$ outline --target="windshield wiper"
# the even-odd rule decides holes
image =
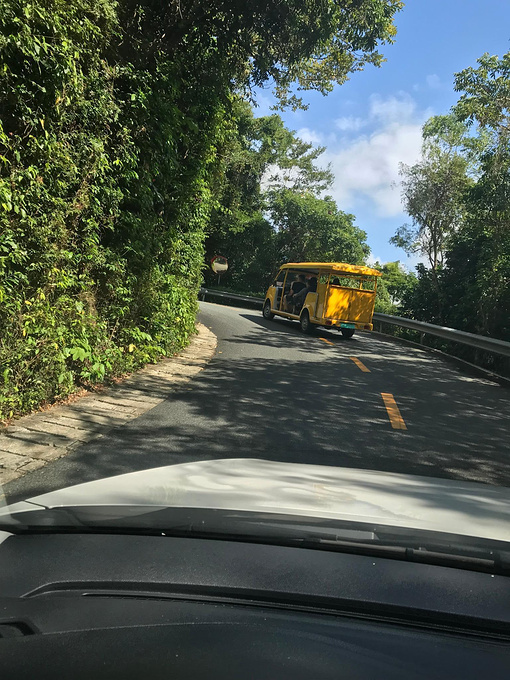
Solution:
[[[380,544],[376,543],[364,544],[336,539],[320,538],[293,538],[291,542],[305,548],[329,550],[380,558],[402,560],[424,564],[462,569],[506,576],[510,576],[510,554],[497,551],[491,551],[491,557],[480,557],[468,554],[459,554],[434,551],[422,548],[414,548]]]

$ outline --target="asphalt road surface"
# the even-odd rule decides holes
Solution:
[[[173,388],[166,400],[140,417],[60,459],[7,485],[6,494],[10,502],[54,489],[99,478],[158,466],[215,458],[253,457],[274,460],[361,468],[483,482],[510,487],[510,390],[477,376],[438,355],[363,332],[348,340],[331,330],[304,337],[297,323],[279,319],[264,321],[260,312],[201,302],[200,320],[218,336],[217,355],[199,375],[181,388]]]

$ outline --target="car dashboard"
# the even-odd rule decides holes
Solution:
[[[282,678],[322,680],[328,678],[387,679],[504,677],[510,667],[510,581],[509,577],[342,552],[224,540],[103,533],[27,533],[5,536],[0,545],[0,673],[3,680],[30,678],[106,678],[195,679]]]

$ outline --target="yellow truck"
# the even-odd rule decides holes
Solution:
[[[312,332],[314,326],[339,329],[345,337],[350,338],[356,330],[373,330],[372,321],[377,285],[377,277],[381,276],[380,272],[372,268],[344,263],[301,262],[282,265],[277,276],[267,290],[263,307],[263,318],[271,319],[276,315],[291,319],[299,320],[302,331],[306,333]]]

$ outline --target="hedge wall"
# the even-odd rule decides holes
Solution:
[[[0,5],[0,420],[28,411],[45,401],[65,396],[80,386],[103,381],[181,348],[194,330],[197,293],[203,259],[203,235],[211,202],[210,177],[215,169],[215,144],[225,129],[229,102],[228,89],[208,87],[206,106],[197,92],[196,64],[148,49],[149,36],[138,29],[136,12],[125,2],[122,16],[112,0],[37,1],[4,0]]]

